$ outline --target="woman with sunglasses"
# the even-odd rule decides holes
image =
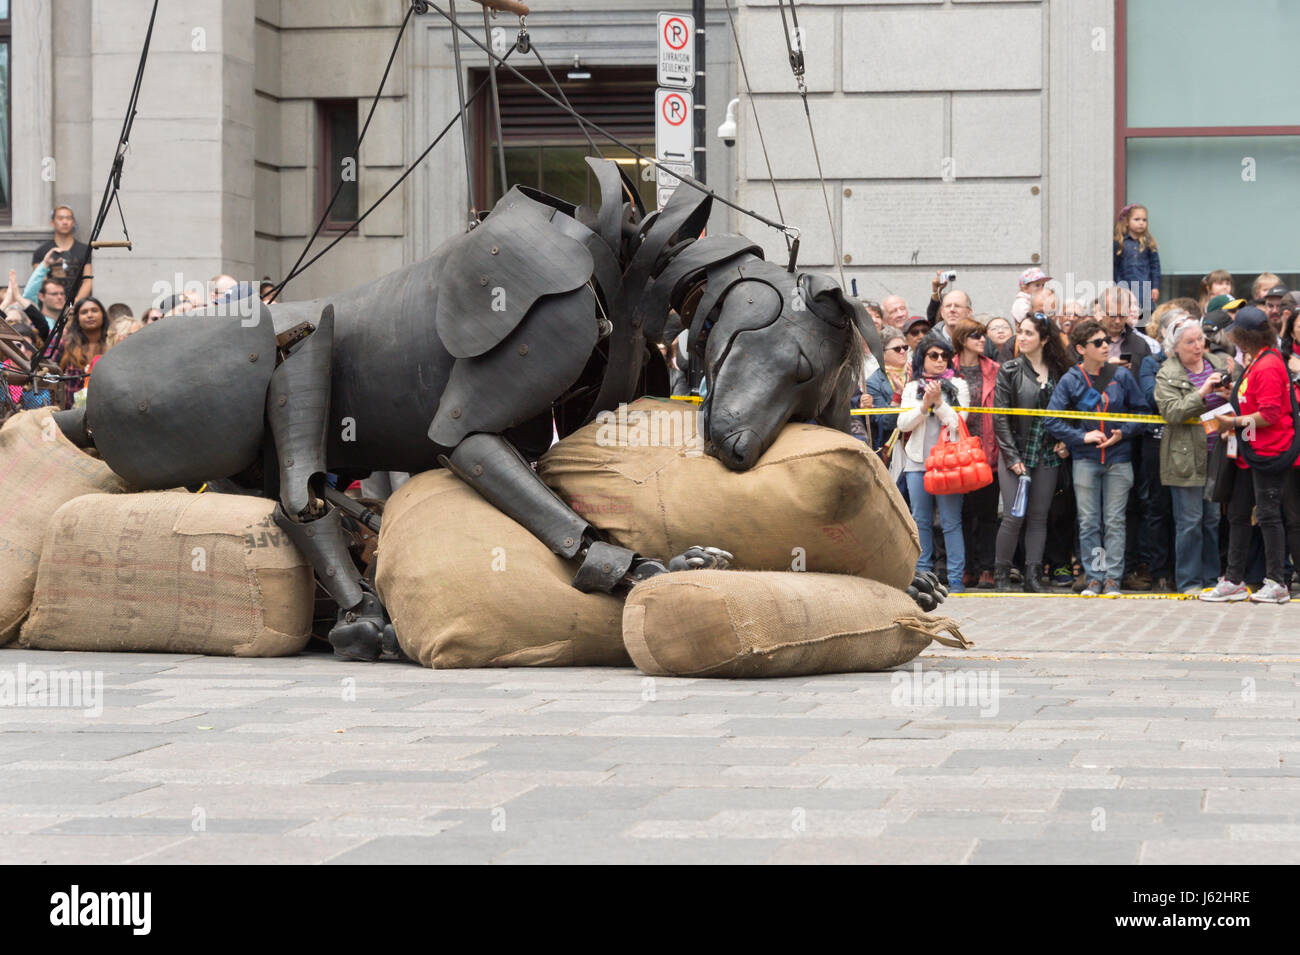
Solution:
[[[887,326],[882,329],[881,335],[885,364],[867,377],[862,391],[857,398],[857,407],[864,408],[898,406],[908,378],[907,357],[908,347],[900,330],[891,326]],[[858,421],[869,421],[873,447],[880,449],[897,427],[897,415],[855,416],[853,428],[855,435],[866,441],[867,433],[858,434]]]
[[[990,484],[966,495],[963,504],[964,539],[970,582],[982,589],[993,589],[994,544],[997,531],[997,486]],[[984,353],[988,337],[986,328],[973,318],[957,321],[950,330],[957,355],[954,365],[959,376],[966,381],[973,405],[992,407],[999,364]],[[967,419],[971,435],[978,437],[990,468],[997,468],[998,447],[990,414],[979,414]]]
[[[1069,456],[1064,442],[1054,441],[1046,432],[1045,417],[1024,415],[996,415],[993,423],[1000,451],[997,471],[1004,512],[997,536],[994,571],[995,588],[1000,592],[1010,592],[1010,567],[1023,527],[1025,531],[1025,569],[1023,590],[1028,593],[1044,592],[1040,579],[1047,534],[1047,520],[1058,482],[1060,464]],[[1022,319],[1016,339],[1017,355],[999,367],[993,405],[1000,408],[1046,409],[1057,384],[1073,366],[1048,315],[1039,309]],[[1031,478],[1025,513],[1019,517],[1011,515],[1021,476]]]
[[[1133,485],[1132,438],[1146,432],[1146,424],[1107,419],[1108,414],[1146,413],[1148,409],[1136,378],[1127,369],[1110,361],[1110,337],[1099,322],[1091,319],[1078,322],[1071,331],[1071,341],[1081,361],[1064,374],[1054,390],[1048,406],[1051,411],[1067,410],[1097,413],[1097,418],[1045,418],[1047,433],[1066,444],[1072,459],[1081,553],[1087,584],[1083,596],[1119,596],[1124,567],[1127,501]],[[1114,288],[1106,290],[1107,302],[1112,306],[1118,297]]]
[[[952,370],[953,348],[942,336],[934,332],[920,342],[913,355],[912,379],[903,390],[897,427],[907,437],[896,460],[901,460],[913,517],[917,525],[921,546],[917,573],[932,570],[934,555],[932,525],[936,497],[947,555],[947,575],[950,592],[962,592],[965,550],[962,534],[962,494],[932,495],[924,488],[925,462],[931,450],[943,438],[941,432],[946,426],[953,441],[959,436],[958,421],[967,414],[953,409],[969,404],[969,390],[964,379]]]

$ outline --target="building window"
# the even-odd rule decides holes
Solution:
[[[528,186],[573,203],[596,209],[600,206],[599,186],[584,159],[595,154],[575,119],[508,72],[498,70],[507,183],[501,186],[495,128],[488,91],[481,94],[474,110],[475,176],[475,200],[480,210],[488,210],[513,185]],[[654,68],[590,68],[590,79],[567,79],[564,69],[553,71],[572,107],[644,155],[654,155],[654,93],[657,79]],[[591,136],[600,154],[619,163],[635,184],[647,210],[656,207],[656,186],[652,166],[592,131]],[[523,70],[530,80],[559,99],[550,80],[542,70]],[[487,79],[487,70],[471,71],[470,91]]]
[[[325,100],[317,102],[317,117],[319,133],[319,160],[317,166],[317,221],[324,213],[337,189],[338,194],[324,222],[324,229],[343,230],[355,222],[359,214],[359,163],[357,154],[358,124],[358,102],[354,99],[344,100]]]
[[[11,59],[10,55],[11,37],[10,3],[6,0],[0,0],[0,110],[3,114],[0,118],[0,223],[9,224],[12,218],[11,169],[12,165],[11,120]]]
[[[1300,5],[1277,0],[1238,0],[1229,14],[1217,0],[1117,0],[1115,208],[1133,201],[1149,208],[1151,231],[1159,243],[1162,271],[1162,300],[1195,294],[1202,276],[1220,267],[1233,273],[1235,293],[1249,296],[1251,283],[1262,270],[1276,272],[1291,289],[1300,285],[1300,263],[1289,235],[1300,212],[1300,99],[1296,99],[1291,40],[1300,28]],[[1214,51],[1230,51],[1226,60]]]

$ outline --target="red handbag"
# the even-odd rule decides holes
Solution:
[[[948,427],[944,427],[939,440],[928,456],[925,464],[924,489],[932,495],[959,494],[968,493],[993,483],[993,475],[978,437],[971,437],[964,419],[958,418],[961,438],[955,441],[947,440]]]

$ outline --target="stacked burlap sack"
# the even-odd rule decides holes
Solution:
[[[694,409],[682,403],[641,399],[621,423],[602,418],[558,443],[539,462],[538,473],[559,495],[615,543],[664,561],[696,544],[720,547],[735,555],[732,571],[667,573],[637,586],[628,598],[578,592],[570,585],[577,563],[563,560],[448,472],[431,472],[414,477],[389,500],[380,537],[376,583],[405,653],[426,666],[621,665],[631,659],[648,673],[721,676],[768,676],[883,668],[910,661],[934,638],[954,646],[966,645],[951,618],[923,614],[902,590],[912,582],[919,546],[915,524],[888,474],[871,450],[845,434],[812,425],[789,425],[750,472],[733,472],[703,453],[694,429]]]
[[[52,514],[63,504],[84,494],[99,492],[117,494],[128,490],[124,482],[102,462],[73,445],[56,425],[49,409],[21,412],[6,420],[0,430],[0,647],[12,641],[18,634],[19,625],[30,609],[41,554]]]
[[[236,495],[164,492],[114,495],[94,494],[78,497],[60,506],[50,521],[37,574],[32,609],[19,637],[21,647],[55,650],[160,652],[255,657],[292,655],[302,651],[311,637],[314,579],[308,561],[272,520],[273,500]]]
[[[305,559],[271,520],[272,501],[232,495],[172,493],[135,494],[100,459],[72,445],[53,421],[49,409],[19,413],[0,426],[0,646],[14,641],[26,648],[61,650],[128,650],[261,656],[298,653],[309,639],[314,581]]]

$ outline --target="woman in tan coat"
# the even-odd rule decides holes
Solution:
[[[1166,420],[1160,458],[1160,478],[1171,493],[1175,526],[1175,582],[1179,593],[1198,594],[1204,588],[1213,586],[1219,575],[1219,530],[1221,511],[1219,503],[1205,499],[1209,453],[1219,435],[1207,435],[1201,423],[1184,423],[1226,402],[1212,389],[1228,376],[1227,356],[1207,351],[1201,324],[1185,312],[1175,312],[1166,317],[1164,343],[1166,358],[1156,375],[1154,394],[1159,414]]]

